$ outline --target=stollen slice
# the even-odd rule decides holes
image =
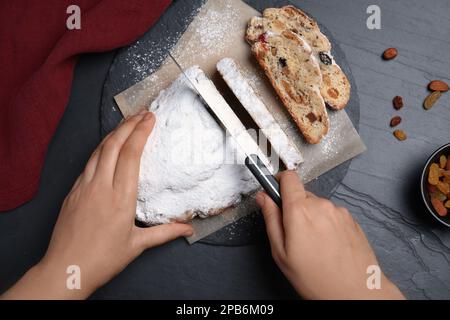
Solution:
[[[265,32],[270,31],[279,34],[286,30],[293,32],[306,40],[311,47],[316,58],[318,59],[323,81],[320,91],[326,103],[332,108],[338,110],[345,108],[349,100],[351,91],[351,85],[346,76],[334,59],[331,53],[332,46],[329,40],[321,31],[316,21],[308,16],[301,10],[293,6],[287,6],[280,8],[269,8],[263,11],[263,17],[253,17],[249,22],[246,34],[246,40],[251,44],[257,41]]]
[[[329,130],[329,120],[324,101],[320,92],[320,87],[322,84],[322,76],[320,70],[319,64],[313,53],[311,48],[305,40],[289,30],[285,30],[280,34],[276,34],[269,31],[260,36],[258,40],[252,46],[252,52],[270,80],[272,85],[308,143],[314,144],[319,143]]]
[[[292,170],[296,169],[303,161],[303,157],[298,149],[289,138],[269,111],[264,103],[245,78],[240,68],[234,60],[230,58],[224,58],[217,63],[217,69],[229,87],[245,109],[262,131],[271,144],[272,148],[278,155],[285,165],[287,169]]]

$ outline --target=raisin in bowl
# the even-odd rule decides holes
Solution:
[[[450,162],[450,144],[446,144],[438,149],[428,158],[421,175],[421,192],[422,198],[427,209],[437,221],[450,228],[450,208],[445,208],[445,203],[450,200],[450,193],[444,194],[445,190],[445,185],[440,184],[439,188],[435,185],[429,182],[430,169],[433,164],[437,164],[439,167],[439,173],[438,180],[442,183],[446,183],[450,180],[443,175],[444,171],[447,176],[450,166],[447,164],[443,169],[440,165],[441,156],[447,157],[447,161]],[[444,216],[442,206],[448,211]],[[434,179],[432,178],[433,183],[437,182],[435,176]],[[436,173],[436,168],[433,169]],[[439,202],[443,205],[441,206],[438,202]]]

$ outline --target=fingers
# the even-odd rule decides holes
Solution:
[[[308,198],[312,198],[317,199],[318,197],[318,196],[311,192],[307,191],[306,192],[306,197]]]
[[[96,171],[101,149],[99,146],[93,153],[87,163],[83,174],[83,180],[84,182],[88,182],[92,180],[94,176]]]
[[[115,131],[119,129],[128,119],[131,119],[131,116],[130,118],[122,120],[116,129],[108,133],[94,151],[91,156],[86,165],[85,169],[83,173],[83,182],[90,182],[93,178],[97,169],[97,165],[99,161],[101,151],[103,146],[104,146],[105,142],[109,140],[111,136],[115,134]],[[142,112],[138,114],[142,114]]]
[[[83,179],[84,181],[84,177],[85,179],[83,172],[76,180],[71,190],[75,190],[80,184]]]
[[[282,219],[282,215],[280,210],[273,200],[264,192],[259,192],[256,197],[256,201],[261,208],[264,218],[266,226],[267,233],[270,241],[273,252],[284,253],[284,232]]]
[[[182,236],[187,237],[193,235],[193,230],[192,226],[188,224],[176,223],[172,223],[170,224],[160,225],[148,228],[141,228],[135,227],[134,232],[135,242],[140,251],[163,244],[170,241]]]
[[[283,203],[283,210],[284,208],[284,203],[289,205],[295,203],[299,200],[306,198],[306,193],[303,184],[300,180],[296,172],[290,170],[286,170],[280,174],[280,189],[282,197]]]
[[[144,117],[135,127],[124,144],[120,151],[115,171],[114,177],[113,186],[121,191],[129,193],[136,193],[140,167],[140,160],[146,143],[155,123],[155,117],[153,113],[147,113]]]
[[[284,229],[286,234],[289,233],[289,227],[292,223],[293,220],[298,213],[296,209],[300,204],[306,200],[307,196],[306,192],[302,183],[296,172],[289,170],[282,173],[280,177],[280,189],[282,198],[283,220]]]
[[[138,114],[127,119],[106,139],[102,143],[101,149],[97,165],[97,168],[95,172],[95,176],[102,179],[106,179],[112,183],[117,162],[122,147],[137,125],[143,119],[144,115],[142,114]]]

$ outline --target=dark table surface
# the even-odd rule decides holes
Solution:
[[[293,2],[310,13],[331,31],[345,53],[355,79],[361,104],[360,135],[368,147],[368,151],[352,161],[348,172],[332,199],[337,204],[348,208],[361,225],[373,246],[385,272],[409,298],[425,299],[450,298],[450,230],[434,222],[422,206],[419,191],[419,179],[423,164],[432,151],[450,140],[450,95],[444,95],[433,109],[427,112],[421,107],[424,98],[427,94],[426,85],[432,79],[450,80],[450,58],[450,2],[446,0],[407,0],[399,1],[381,0],[375,1],[381,7],[382,30],[369,30],[366,26],[366,8],[375,2],[367,0],[349,1],[309,0]],[[77,65],[69,104],[48,151],[38,194],[32,201],[13,211],[0,214],[0,292],[18,280],[23,273],[40,259],[45,252],[61,203],[82,170],[87,159],[100,140],[99,111],[103,84],[114,55],[114,52],[83,55]],[[267,241],[252,245],[233,247],[196,244],[190,246],[181,239],[144,253],[112,281],[94,294],[93,298],[237,298],[296,298],[295,293],[273,263]],[[399,113],[403,119],[402,127],[408,133],[408,140],[402,143],[395,140],[388,125],[390,118],[397,113],[392,107],[391,100],[396,95],[402,95],[406,103]],[[380,56],[384,49],[392,46],[398,48],[400,53],[397,59],[387,62],[381,60]]]

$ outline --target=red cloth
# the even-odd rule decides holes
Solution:
[[[57,0],[36,1],[16,0],[14,1],[2,1],[0,8],[0,211],[10,210],[31,199],[37,191],[39,179],[47,147],[67,104],[70,91],[74,67],[79,53],[108,51],[131,43],[146,31],[155,22],[170,3],[170,0]],[[81,7],[81,30],[67,30],[66,21],[70,14],[65,12],[72,3]]]

